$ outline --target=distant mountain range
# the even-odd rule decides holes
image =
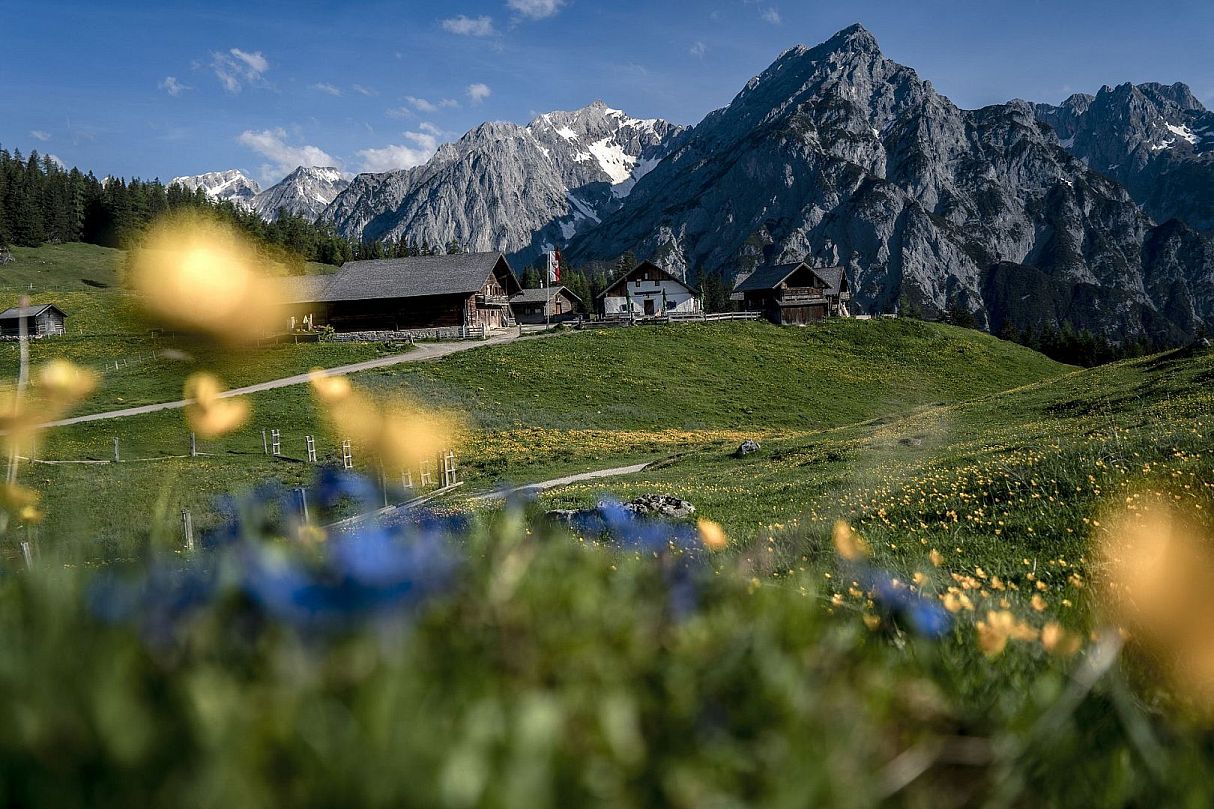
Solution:
[[[278,183],[263,191],[257,182],[237,170],[174,178],[170,184],[178,184],[190,190],[202,189],[211,198],[218,201],[228,201],[257,213],[267,220],[276,219],[281,211],[313,220],[350,184],[337,169],[328,167],[299,167]]]
[[[815,47],[790,48],[725,106],[689,130],[658,119],[639,120],[597,102],[581,110],[544,114],[527,125],[487,122],[445,146],[423,167],[357,177],[342,191],[335,180],[320,193],[290,195],[291,199],[319,200],[332,191],[331,202],[315,214],[352,239],[402,238],[439,245],[455,240],[467,249],[506,251],[520,266],[554,245],[576,263],[611,260],[632,251],[694,281],[710,272],[731,280],[764,264],[800,259],[845,266],[861,309],[886,312],[905,305],[929,315],[962,308],[989,330],[1042,328],[1066,322],[1117,339],[1143,337],[1175,343],[1214,321],[1214,119],[1185,85],[1129,84],[1073,97],[1057,107],[1017,100],[976,110],[960,110],[911,69],[885,58],[872,34],[857,24]],[[229,172],[208,176],[207,187],[251,206],[268,194]]]

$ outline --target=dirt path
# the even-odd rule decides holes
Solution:
[[[472,502],[486,502],[505,499],[510,496],[517,495],[537,494],[547,490],[575,483],[638,473],[649,467],[648,462],[634,465],[594,471],[576,474],[564,477],[517,487],[497,490],[468,498]]]
[[[495,336],[485,341],[468,341],[421,344],[409,352],[326,369],[322,373],[326,376],[335,376],[388,367],[406,363],[430,361],[479,347],[509,343],[519,338],[518,331],[512,330],[507,333]],[[177,400],[67,418],[45,424],[45,429],[120,418],[183,408],[193,400]],[[227,398],[294,386],[309,383],[310,373],[303,373],[233,389],[220,395]]]

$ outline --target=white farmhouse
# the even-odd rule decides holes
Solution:
[[[599,297],[604,317],[611,319],[639,319],[662,316],[666,314],[695,314],[701,311],[700,293],[650,261],[644,261],[610,285]]]

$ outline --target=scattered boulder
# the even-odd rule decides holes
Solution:
[[[689,502],[668,494],[650,494],[639,496],[621,505],[625,510],[639,517],[657,517],[678,519],[688,517],[695,513],[695,507]],[[590,521],[603,516],[604,502],[592,508],[580,509],[556,509],[545,512],[545,518],[550,521],[574,528],[583,527]]]
[[[734,454],[734,457],[741,458],[760,451],[761,445],[756,441],[748,439],[743,441]]]
[[[668,494],[652,494],[640,496],[623,504],[625,509],[642,516],[658,516],[674,518],[686,518],[695,512],[695,507],[689,502]]]

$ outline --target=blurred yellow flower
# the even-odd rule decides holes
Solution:
[[[42,512],[37,508],[41,497],[38,492],[16,483],[8,483],[0,487],[0,505],[11,515],[25,522],[40,522],[43,516]]]
[[[35,379],[37,390],[51,402],[61,405],[66,408],[85,398],[96,389],[98,378],[94,371],[77,366],[59,357],[37,368]]]
[[[979,645],[984,653],[992,657],[997,656],[1003,652],[1009,640],[1035,640],[1038,635],[1037,630],[1025,623],[1020,621],[1008,610],[988,611],[985,620],[980,620],[975,623]]]
[[[701,543],[708,549],[712,551],[721,551],[727,547],[728,541],[724,530],[720,524],[706,519],[700,519],[697,523],[698,531]]]
[[[192,401],[185,409],[186,418],[192,430],[202,437],[213,438],[232,432],[245,424],[250,414],[250,405],[245,399],[221,397],[225,389],[221,382],[212,374],[200,372],[187,377],[184,388],[185,398]]]
[[[849,561],[858,561],[870,555],[870,550],[867,544],[845,520],[839,520],[834,523],[832,534],[833,543],[836,551],[840,556]]]
[[[309,374],[310,383],[315,394],[320,401],[331,404],[347,398],[352,392],[353,388],[348,378],[344,376],[329,375],[322,369],[313,369]]]
[[[154,225],[143,242],[131,255],[131,283],[141,297],[141,303],[152,317],[170,327],[204,335],[226,344],[245,343],[273,332],[280,294],[278,286],[258,269],[265,263],[249,239],[234,227],[197,213],[175,213]]]
[[[1214,709],[1214,638],[1208,629],[1214,625],[1214,605],[1208,596],[1214,588],[1214,557],[1209,536],[1162,499],[1144,499],[1135,510],[1125,510],[1106,519],[1098,541],[1104,576],[1097,581],[1099,599],[1106,615],[1170,675],[1173,686],[1208,709]]]
[[[1080,648],[1082,641],[1081,637],[1066,630],[1056,622],[1050,622],[1043,627],[1041,633],[1041,643],[1046,652],[1061,657],[1069,657],[1075,654]]]

